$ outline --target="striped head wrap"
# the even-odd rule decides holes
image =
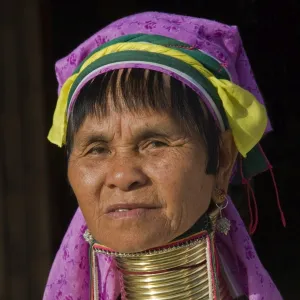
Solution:
[[[214,117],[217,124],[222,131],[231,129],[236,146],[242,158],[241,166],[243,172],[237,172],[235,180],[240,181],[242,177],[249,178],[265,169],[267,162],[260,150],[258,144],[266,129],[268,121],[267,113],[265,107],[248,91],[231,81],[231,75],[224,65],[215,58],[192,46],[174,39],[159,35],[139,34],[132,34],[119,37],[99,46],[86,57],[65,82],[61,88],[54,115],[52,128],[49,133],[48,138],[51,142],[61,147],[65,142],[68,119],[78,95],[83,86],[98,75],[113,70],[127,68],[141,68],[159,71],[174,77],[188,86],[198,94]]]

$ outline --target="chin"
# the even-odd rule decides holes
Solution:
[[[105,216],[94,230],[95,234],[93,232],[93,226],[90,227],[92,235],[101,244],[117,252],[131,253],[144,251],[146,250],[164,245],[176,237],[172,235],[172,231],[171,228],[166,227],[166,220],[162,215],[160,210],[158,211],[154,210],[146,216],[143,215],[136,218],[115,219]]]

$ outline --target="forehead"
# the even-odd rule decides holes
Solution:
[[[75,134],[73,140],[75,147],[83,147],[83,148],[92,143],[101,141],[104,142],[121,142],[136,143],[140,141],[152,138],[162,138],[172,140],[191,138],[200,141],[195,135],[191,134],[180,125],[170,114],[164,113],[144,111],[139,113],[125,112],[122,113],[112,112],[101,119],[97,116],[88,116],[80,128]]]

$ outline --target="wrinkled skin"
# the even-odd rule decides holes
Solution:
[[[74,144],[69,161],[68,174],[69,180],[90,230],[95,239],[108,247],[121,252],[137,252],[165,244],[187,231],[205,212],[214,196],[214,191],[216,187],[226,190],[232,167],[236,157],[236,149],[230,132],[222,133],[220,164],[219,173],[215,176],[205,174],[207,158],[205,147],[200,137],[195,134],[188,134],[179,127],[177,122],[168,113],[150,112],[131,113],[125,110],[120,114],[111,109],[107,116],[100,118],[88,116],[74,137]],[[126,211],[115,213],[109,210],[122,207],[122,205],[131,205],[135,208],[142,207],[129,215]]]

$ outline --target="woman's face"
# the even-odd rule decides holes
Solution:
[[[204,145],[199,137],[187,134],[172,117],[165,113],[152,112],[134,113],[124,111],[123,113],[111,112],[104,118],[87,117],[80,129],[74,137],[74,146],[69,160],[68,177],[88,226],[94,238],[100,243],[117,251],[124,252],[137,252],[165,244],[187,231],[208,208],[215,183],[214,176],[205,174],[207,157]]]

